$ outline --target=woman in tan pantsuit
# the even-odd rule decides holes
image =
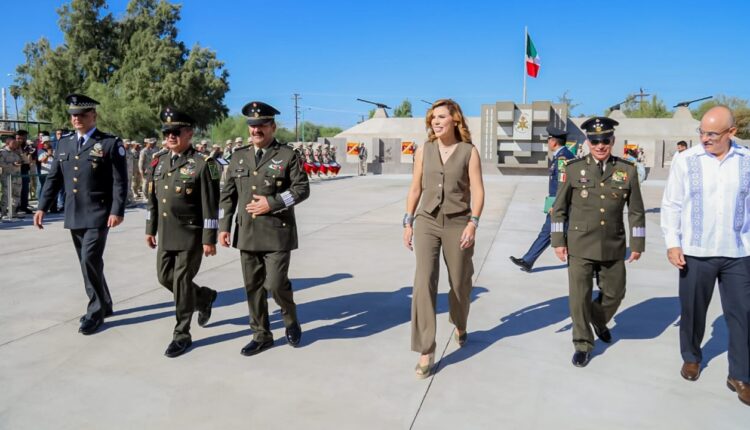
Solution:
[[[467,341],[466,325],[469,309],[472,284],[474,240],[484,202],[484,189],[482,181],[480,158],[477,150],[471,143],[471,136],[459,105],[451,99],[442,99],[435,102],[428,111],[426,117],[428,141],[416,150],[412,182],[408,193],[406,212],[403,222],[404,228],[404,244],[411,251],[414,247],[417,260],[412,302],[412,350],[422,354],[415,369],[417,378],[425,378],[430,375],[434,362],[436,327],[436,301],[439,271],[440,248],[448,270],[450,287],[449,302],[450,321],[456,326],[454,336],[460,347]]]

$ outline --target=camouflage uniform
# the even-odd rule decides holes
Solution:
[[[13,215],[13,213],[8,214],[7,210],[8,206],[7,201],[8,197],[7,182],[8,175],[15,175],[12,179],[12,208],[15,209],[20,202],[21,186],[21,179],[20,174],[22,159],[19,154],[6,146],[0,149],[0,167],[2,170],[0,177],[2,180],[2,193],[0,193],[0,214],[5,215]]]

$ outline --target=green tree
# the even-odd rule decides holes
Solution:
[[[105,14],[106,0],[73,0],[58,9],[60,27],[64,35],[64,44],[53,49],[45,38],[27,45],[24,50],[26,61],[17,67],[17,83],[26,102],[41,118],[50,119],[56,126],[68,126],[68,117],[63,100],[66,94],[73,92],[84,92],[102,103],[98,110],[102,128],[125,137],[138,139],[155,134],[159,124],[158,114],[164,106],[173,106],[190,114],[201,129],[225,117],[228,111],[223,101],[228,88],[228,73],[213,51],[197,46],[188,50],[183,43],[177,40],[177,24],[180,19],[180,6],[165,0],[130,0],[123,18],[117,20],[110,14]]]
[[[394,109],[393,117],[409,118],[413,117],[412,116],[412,106],[411,102],[406,98],[401,104]]]
[[[376,112],[376,109],[370,109],[368,112],[368,119],[372,119]]]
[[[622,110],[625,115],[630,118],[665,118],[672,117],[673,112],[669,111],[663,101],[654,93],[650,102],[636,101],[636,97],[629,95],[626,102],[622,104]]]

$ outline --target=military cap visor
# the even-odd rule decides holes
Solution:
[[[170,107],[167,107],[161,112],[160,117],[162,124],[161,129],[163,133],[172,132],[178,132],[185,127],[193,127],[195,120],[187,114],[177,111]]]
[[[587,120],[581,124],[581,127],[585,132],[589,139],[602,139],[610,137],[614,134],[615,128],[619,123],[611,118],[605,117],[594,117]]]
[[[65,99],[68,109],[68,113],[72,115],[76,115],[84,113],[95,109],[99,102],[87,96],[79,94],[69,94]]]
[[[560,139],[565,140],[567,136],[567,132],[565,131],[552,126],[547,126],[546,129],[547,138],[552,137]]]
[[[247,117],[247,125],[263,125],[271,122],[275,120],[275,115],[280,114],[278,110],[265,103],[257,101],[253,101],[245,105],[242,109],[242,114]]]

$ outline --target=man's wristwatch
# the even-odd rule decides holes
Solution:
[[[471,216],[469,222],[473,223],[476,229],[479,225],[479,217],[475,216]]]

